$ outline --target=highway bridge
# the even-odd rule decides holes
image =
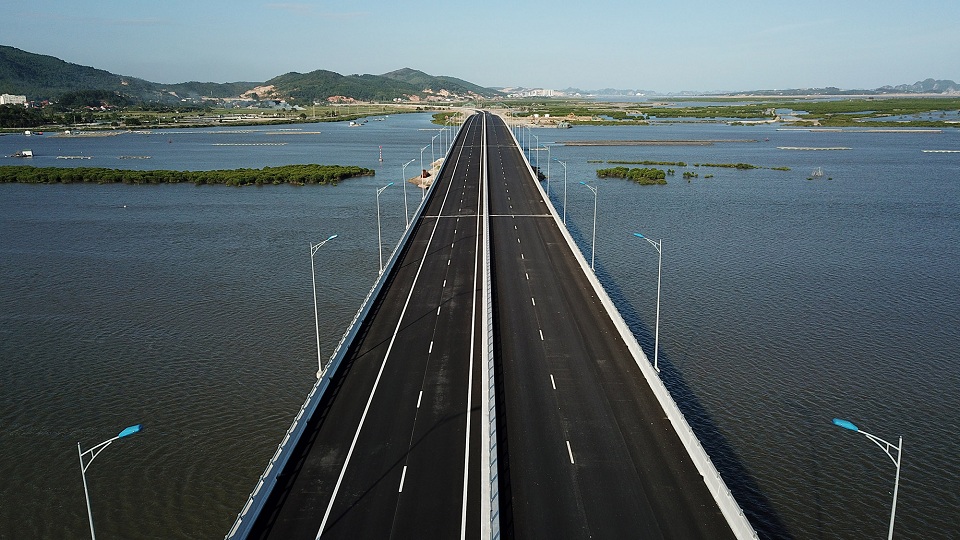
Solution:
[[[229,533],[227,538],[678,538],[752,538],[756,535],[557,216],[507,125],[496,115],[477,112],[463,123],[420,210],[294,421]]]

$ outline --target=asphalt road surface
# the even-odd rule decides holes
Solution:
[[[627,538],[726,539],[733,534],[550,213],[507,128],[499,117],[483,113],[470,116],[459,134],[407,246],[352,345],[253,528],[249,538],[480,538],[486,518],[480,511],[489,465],[481,462],[481,383],[486,384],[486,366],[481,366],[482,328],[482,195],[489,197],[495,367],[501,538]]]
[[[503,121],[487,114],[494,319],[497,368],[497,420],[499,429],[501,530],[503,538],[642,538],[711,539],[734,538],[733,534],[611,320],[563,238]]]
[[[480,327],[480,220],[482,117],[475,114],[466,122],[427,202],[425,211],[390,278],[391,282],[368,316],[259,517],[248,538],[478,538],[480,533],[480,373]]]

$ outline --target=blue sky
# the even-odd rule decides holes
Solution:
[[[0,23],[0,44],[157,82],[212,81],[262,81],[287,72],[326,69],[342,73],[382,73],[407,66],[436,75],[452,75],[486,86],[637,88],[669,92],[684,90],[739,90],[817,87],[873,88],[886,84],[911,83],[929,77],[960,81],[960,1],[817,0],[799,1],[766,0],[649,2],[644,0],[590,0],[583,2],[528,2],[523,0],[387,2],[383,0],[276,2],[248,0],[55,0],[6,3]]]

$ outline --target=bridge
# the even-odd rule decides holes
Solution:
[[[552,207],[507,125],[495,114],[471,114],[459,131],[423,204],[247,500],[227,538],[712,538],[756,538],[756,534]]]

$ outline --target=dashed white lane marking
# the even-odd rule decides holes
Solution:
[[[544,340],[544,335],[543,337],[542,329],[538,329],[539,334],[542,341]]]
[[[437,315],[439,315],[441,310],[441,306],[438,306],[437,311]]]
[[[446,285],[446,280],[444,280],[442,286],[443,287],[447,286]]]
[[[527,273],[525,273],[526,279],[529,280],[530,278],[529,279],[529,274]]]
[[[550,374],[551,383],[553,390],[556,390],[556,386],[554,376],[553,374]],[[418,409],[419,407],[419,399],[418,401]],[[422,392],[421,390],[421,394],[422,396]]]
[[[420,407],[423,393],[422,389],[419,393],[417,404],[417,407],[415,408],[419,409]],[[551,374],[551,378],[552,380],[552,376]],[[555,390],[555,385],[554,388]]]
[[[451,262],[448,258],[448,262],[447,265],[449,266]]]
[[[566,444],[570,461],[571,465],[572,464],[574,463],[574,459],[569,441],[566,441]]]
[[[536,307],[535,298],[531,298],[532,305]]]
[[[429,347],[428,353],[432,353],[432,351],[434,343],[435,342],[431,341]]]
[[[406,464],[403,468],[401,479],[399,487],[398,492],[402,492],[403,487],[407,470]]]
[[[521,253],[521,259],[525,259],[524,255],[525,254]]]

